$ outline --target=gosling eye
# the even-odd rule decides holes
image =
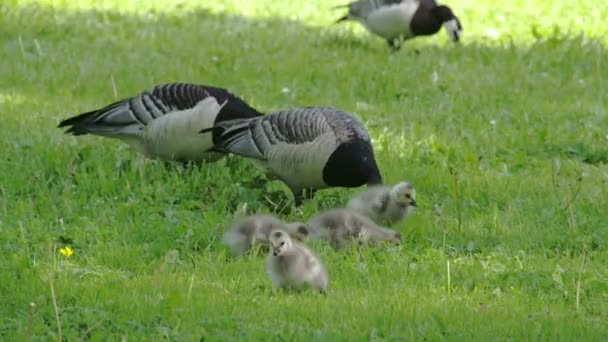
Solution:
[[[410,199],[411,198],[410,194],[405,194],[405,198]]]
[[[283,241],[282,241],[279,246],[281,247],[284,246],[285,242]]]

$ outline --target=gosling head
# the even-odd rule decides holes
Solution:
[[[354,233],[354,237],[353,239],[358,246],[362,247],[369,246],[371,239],[372,241],[372,237],[367,230],[361,229]]]
[[[391,190],[390,195],[392,200],[400,207],[404,208],[413,207],[417,207],[416,198],[416,192],[414,188],[410,183],[406,182],[401,182],[394,186]]]
[[[399,232],[395,231],[391,238],[390,238],[389,242],[394,245],[398,246],[401,244],[402,240],[402,234]]]
[[[309,229],[307,225],[305,223],[299,222],[295,222],[293,223],[289,223],[285,226],[287,226],[287,232],[289,233],[290,237],[299,241],[304,241],[307,237],[309,233]]]
[[[273,256],[281,256],[284,252],[292,247],[293,243],[288,233],[281,230],[273,230],[270,234],[270,238],[269,238],[272,248],[272,252]]]
[[[374,245],[382,245],[386,244],[390,245],[397,246],[401,245],[402,240],[402,236],[400,232],[390,229],[382,227],[377,227],[376,233],[370,236],[369,242]]]

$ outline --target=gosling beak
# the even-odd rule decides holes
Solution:
[[[279,252],[279,251],[278,249],[273,247],[273,256],[278,256]]]
[[[413,200],[410,202],[410,206],[417,207],[417,204],[415,200]]]

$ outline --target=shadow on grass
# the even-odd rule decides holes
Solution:
[[[438,38],[420,38],[410,41],[397,53],[390,52],[381,39],[368,35],[354,36],[341,25],[322,27],[311,27],[295,21],[280,18],[252,19],[238,16],[214,15],[202,9],[177,15],[149,15],[133,16],[98,10],[67,12],[41,6],[12,7],[4,6],[1,31],[4,43],[3,73],[9,74],[0,81],[4,92],[14,91],[24,99],[70,96],[79,101],[92,101],[102,104],[112,100],[114,90],[117,97],[124,97],[161,82],[185,81],[215,84],[237,90],[247,99],[268,110],[294,105],[308,105],[315,99],[339,101],[340,91],[353,91],[369,102],[390,99],[394,101],[417,95],[414,87],[385,94],[381,85],[396,76],[392,71],[401,69],[404,83],[413,78],[420,92],[429,89],[427,84],[434,83],[430,74],[422,76],[421,71],[434,71],[429,66],[453,62],[462,74],[477,68],[468,63],[471,57],[478,66],[490,66],[501,74],[505,68],[500,61],[511,59],[526,59],[538,69],[545,72],[569,57],[584,56],[574,48],[585,45],[592,52],[603,51],[603,43],[584,38],[555,35],[544,37],[536,32],[538,43],[530,47],[520,47],[514,42],[500,46],[492,46],[475,43],[454,46],[438,33]],[[582,58],[579,65],[568,64],[558,65],[565,74],[594,67],[595,60]],[[316,84],[332,77],[336,81],[355,85],[354,89],[330,84]],[[434,92],[450,92],[451,86],[440,81],[431,88]],[[444,45],[431,45],[439,39]]]

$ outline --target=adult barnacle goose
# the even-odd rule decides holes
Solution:
[[[392,48],[399,49],[401,41],[419,36],[432,35],[438,32],[443,24],[452,41],[458,42],[462,34],[462,27],[460,22],[449,7],[437,4],[435,0],[359,0],[337,7],[348,7],[348,13],[336,22],[353,20],[362,24],[368,31],[385,39]]]
[[[201,132],[214,131],[214,135],[218,134],[216,141],[216,150],[228,152],[252,159],[270,173],[287,184],[294,195],[295,206],[301,205],[305,191],[311,198],[316,190],[331,187],[356,187],[366,184],[371,185],[382,184],[382,178],[376,162],[369,134],[362,124],[352,115],[332,107],[306,107],[279,111],[261,117],[246,119],[239,119],[221,122],[212,128],[206,129]]]
[[[69,127],[65,134],[79,135],[90,134],[121,139],[149,157],[167,160],[192,161],[211,161],[219,159],[223,154],[211,151],[216,137],[212,134],[199,135],[201,130],[226,120],[255,117],[263,115],[226,89],[209,86],[185,83],[169,83],[158,85],[135,96],[111,104],[105,107],[84,113],[62,121],[58,127]]]

